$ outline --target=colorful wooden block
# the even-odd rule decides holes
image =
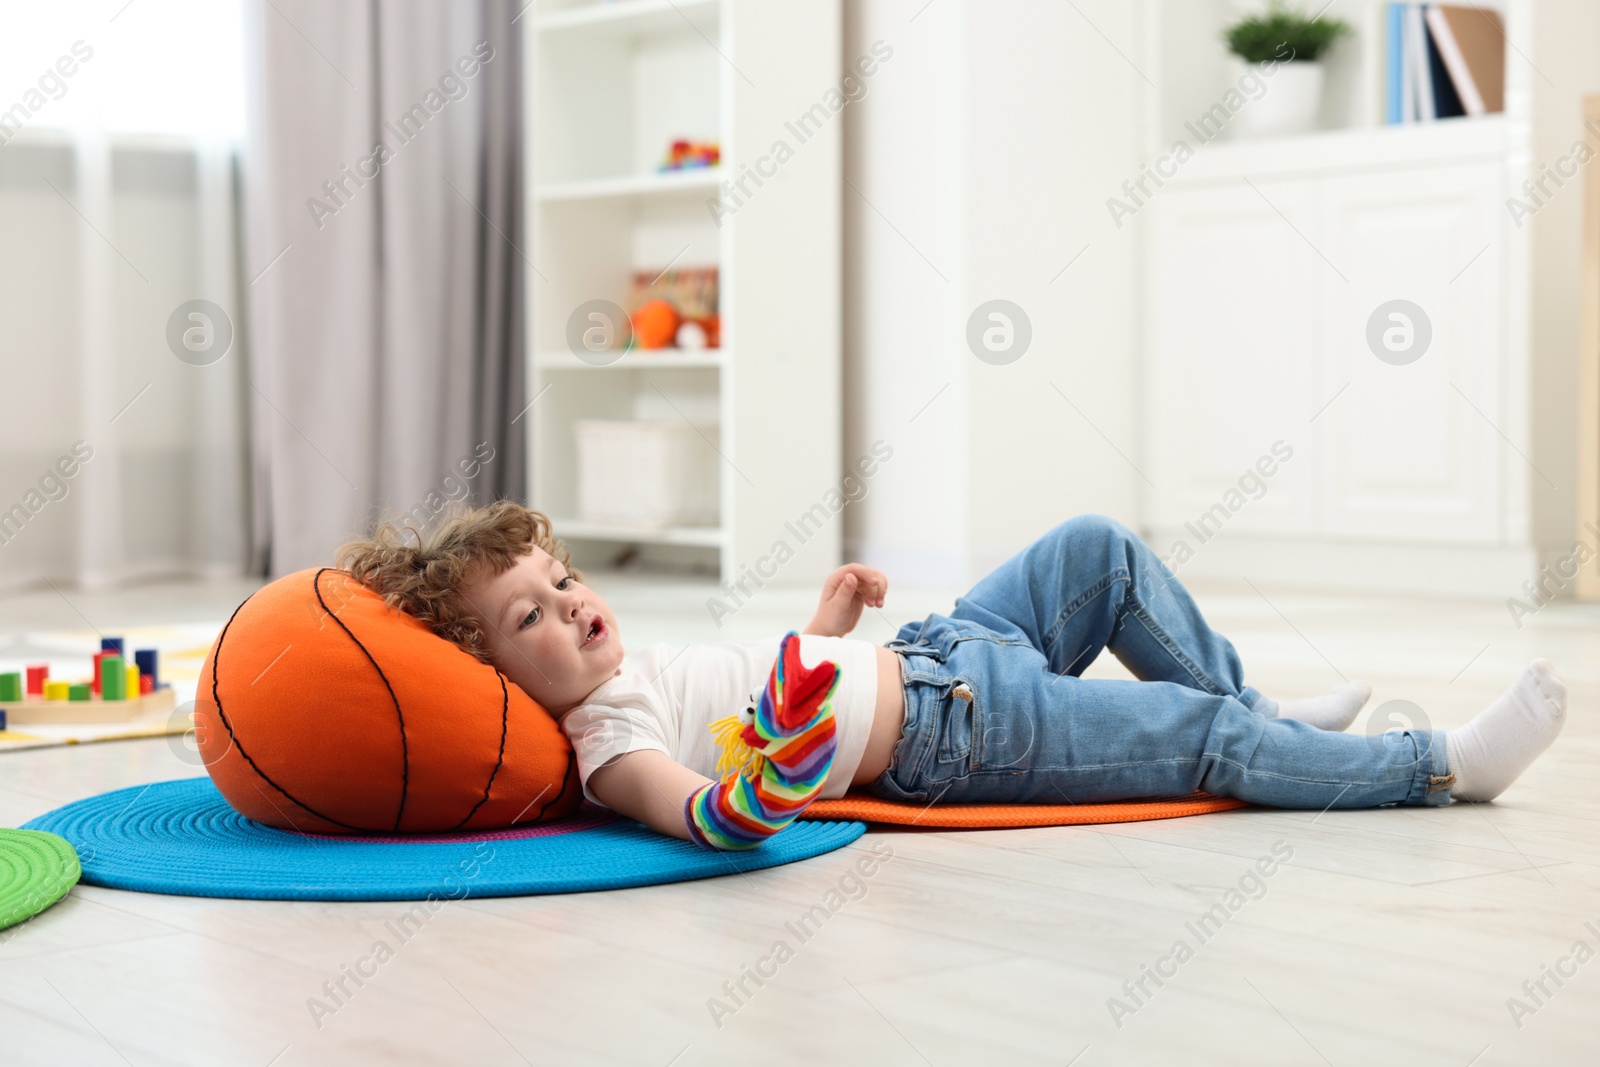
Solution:
[[[68,700],[72,684],[66,680],[47,679],[44,685],[43,697],[47,700]]]
[[[135,661],[142,675],[150,677],[154,686],[160,686],[158,667],[158,650],[153,648],[136,650],[134,654]]]
[[[113,637],[107,637],[103,636],[101,640],[101,647],[102,651],[111,651],[120,656],[124,654],[124,640],[121,636]]]
[[[69,701],[89,701],[91,698],[91,687],[89,683],[72,683],[69,687]]]
[[[117,701],[127,699],[126,682],[126,670],[124,662],[120,654],[113,652],[104,656],[99,662],[100,678],[100,694],[105,701]]]
[[[101,664],[106,657],[118,654],[112,650],[103,649],[94,654],[90,682],[91,690],[97,695],[101,693]]]
[[[48,678],[49,668],[47,664],[31,664],[26,666],[26,692],[30,695],[42,695],[44,683]]]
[[[125,677],[125,696],[130,699],[138,696],[140,692],[140,685],[139,681],[141,674],[137,666],[131,662],[126,664]]]
[[[20,672],[6,672],[0,674],[0,701],[23,701],[23,680]]]
[[[139,676],[139,694],[142,696],[151,694],[155,688],[155,681],[153,677],[147,674],[141,672]]]

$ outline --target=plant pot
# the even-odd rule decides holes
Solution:
[[[1253,71],[1267,87],[1258,99],[1248,99],[1231,122],[1235,137],[1246,138],[1303,133],[1316,129],[1325,71],[1321,62],[1292,61],[1278,63],[1269,77],[1254,65],[1237,61],[1237,75]]]

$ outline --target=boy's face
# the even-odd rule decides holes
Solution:
[[[462,589],[485,628],[488,647],[496,665],[511,680],[558,719],[581,703],[595,688],[618,673],[624,654],[613,612],[598,594],[570,577],[561,563],[536,546],[510,569],[500,575],[470,579]]]

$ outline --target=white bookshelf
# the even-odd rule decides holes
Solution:
[[[1522,582],[1571,547],[1576,521],[1576,361],[1581,188],[1572,179],[1531,217],[1514,220],[1507,203],[1583,136],[1581,94],[1600,86],[1600,10],[1543,0],[1480,3],[1500,11],[1507,35],[1504,112],[1397,126],[1383,125],[1385,5],[1375,0],[1347,0],[1329,9],[1356,30],[1330,53],[1320,130],[1294,136],[1206,141],[1140,212],[1144,269],[1145,454],[1154,488],[1146,494],[1147,529],[1163,553],[1277,437],[1298,449],[1265,496],[1226,519],[1225,535],[1197,553],[1186,576],[1236,579],[1240,572],[1288,585],[1520,597]],[[1225,25],[1264,4],[1217,0],[1146,0],[1144,68],[1158,74],[1145,99],[1147,161],[1169,150],[1185,119],[1210,107],[1237,74],[1220,38]],[[1385,366],[1367,350],[1362,331],[1377,306],[1394,297],[1414,300],[1432,317],[1433,348],[1412,366]]]
[[[526,44],[527,197],[533,272],[529,280],[529,504],[547,513],[582,567],[603,567],[623,550],[670,565],[691,565],[735,581],[785,536],[785,526],[839,481],[841,469],[839,200],[841,118],[835,117],[734,211],[719,218],[712,208],[725,182],[745,175],[785,132],[784,122],[806,111],[840,78],[840,14],[837,0],[783,6],[755,0],[595,0],[575,3],[540,3],[523,21]],[[686,420],[715,428],[704,445],[717,451],[717,524],[642,528],[586,520],[577,513],[575,422],[592,419]],[[631,275],[668,268],[718,267],[721,348],[632,350],[611,361],[583,360],[567,346],[567,321],[582,304],[599,299],[626,306]],[[840,534],[838,521],[827,523],[783,569],[782,581],[811,581],[838,563]],[[722,159],[717,168],[660,173],[655,169],[672,139],[718,140]]]

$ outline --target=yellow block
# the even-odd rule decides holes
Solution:
[[[66,680],[53,680],[47,679],[44,683],[43,695],[46,700],[67,700],[69,696],[70,682]]]
[[[136,663],[130,662],[126,664],[126,691],[128,699],[137,699],[139,695],[139,681],[140,673]]]

